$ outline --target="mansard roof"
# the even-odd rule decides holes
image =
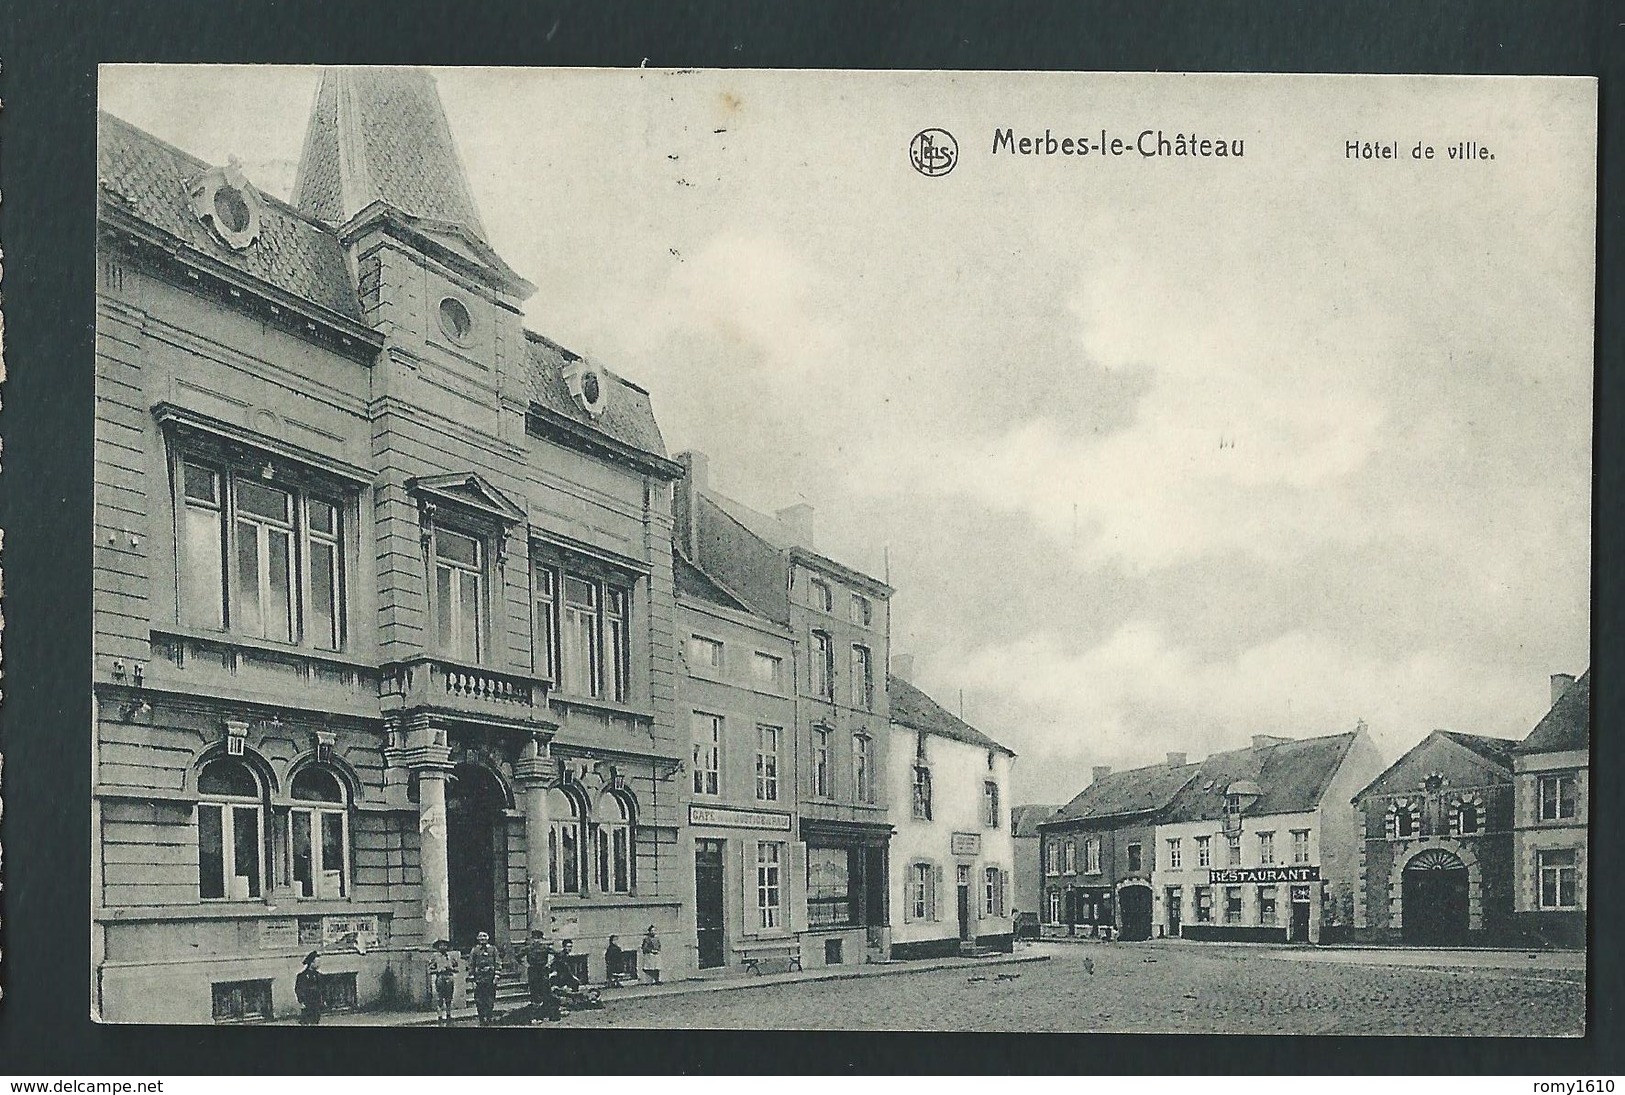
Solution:
[[[193,213],[189,187],[214,167],[110,114],[98,115],[98,184],[106,208],[155,228],[183,248],[208,259],[223,264],[309,304],[359,323],[362,316],[343,248],[337,237],[324,225],[274,197],[259,192],[260,230],[254,244],[238,251],[226,245]]]
[[[1584,750],[1589,747],[1591,682],[1589,667],[1577,680],[1566,689],[1515,751],[1520,754]]]
[[[922,691],[905,680],[888,674],[887,683],[890,721],[895,724],[958,741],[979,748],[1001,752],[1013,757],[1013,751],[951,713]]]

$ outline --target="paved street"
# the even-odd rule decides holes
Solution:
[[[1171,942],[1139,944],[1043,943],[1023,950],[1051,955],[1051,961],[968,970],[941,970],[839,981],[785,984],[673,997],[618,1001],[602,1010],[568,1016],[565,1026],[1052,1031],[1456,1035],[1580,1035],[1584,1028],[1584,958],[1580,955],[1360,950],[1312,950]]]

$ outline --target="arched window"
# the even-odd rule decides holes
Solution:
[[[1453,811],[1452,826],[1453,832],[1458,835],[1475,835],[1481,831],[1483,824],[1483,816],[1480,804],[1473,800],[1469,799],[1457,803]]]
[[[198,776],[198,833],[200,897],[204,900],[250,900],[263,895],[263,793],[260,782],[248,764],[233,757],[219,757],[207,763]]]
[[[289,814],[289,861],[293,888],[298,896],[307,898],[338,899],[348,896],[348,833],[346,797],[343,783],[331,770],[320,766],[310,766],[299,772],[291,783],[291,797],[296,801]]]
[[[547,791],[548,813],[550,824],[548,837],[549,889],[551,894],[579,894],[582,888],[581,849],[581,817],[575,798],[563,790],[557,788]]]
[[[626,802],[621,796],[612,792],[607,792],[600,796],[595,811],[593,828],[595,860],[595,886],[600,893],[630,894],[632,883],[632,863],[630,813]]]
[[[1411,839],[1419,833],[1419,811],[1409,803],[1399,802],[1390,807],[1387,818],[1387,835],[1389,839]]]

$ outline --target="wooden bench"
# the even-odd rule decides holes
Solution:
[[[746,944],[733,948],[748,975],[761,975],[761,962],[782,959],[786,961],[786,972],[801,972],[803,968],[799,944],[796,940],[774,940]]]

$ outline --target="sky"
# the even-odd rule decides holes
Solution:
[[[1243,746],[1254,733],[1306,737],[1366,727],[1389,761],[1436,728],[1522,738],[1549,706],[1549,675],[1588,667],[1596,85],[1567,79],[444,69],[435,76],[492,244],[538,291],[525,305],[526,324],[648,388],[670,451],[706,451],[715,488],[765,512],[803,501],[816,508],[816,548],[894,585],[891,653],[914,655],[914,682],[973,723],[1016,751],[1014,801],[1064,803],[1100,763],[1122,768]],[[267,193],[289,195],[318,75],[314,68],[104,67],[101,107],[213,163],[234,156]],[[995,154],[994,133],[1135,139],[1145,130],[1244,141],[1241,159]],[[960,158],[950,174],[927,178],[909,165],[910,137],[929,126],[955,134]],[[1394,145],[1395,159],[1349,159],[1348,140]],[[1451,160],[1447,148],[1467,140],[1495,157]]]

